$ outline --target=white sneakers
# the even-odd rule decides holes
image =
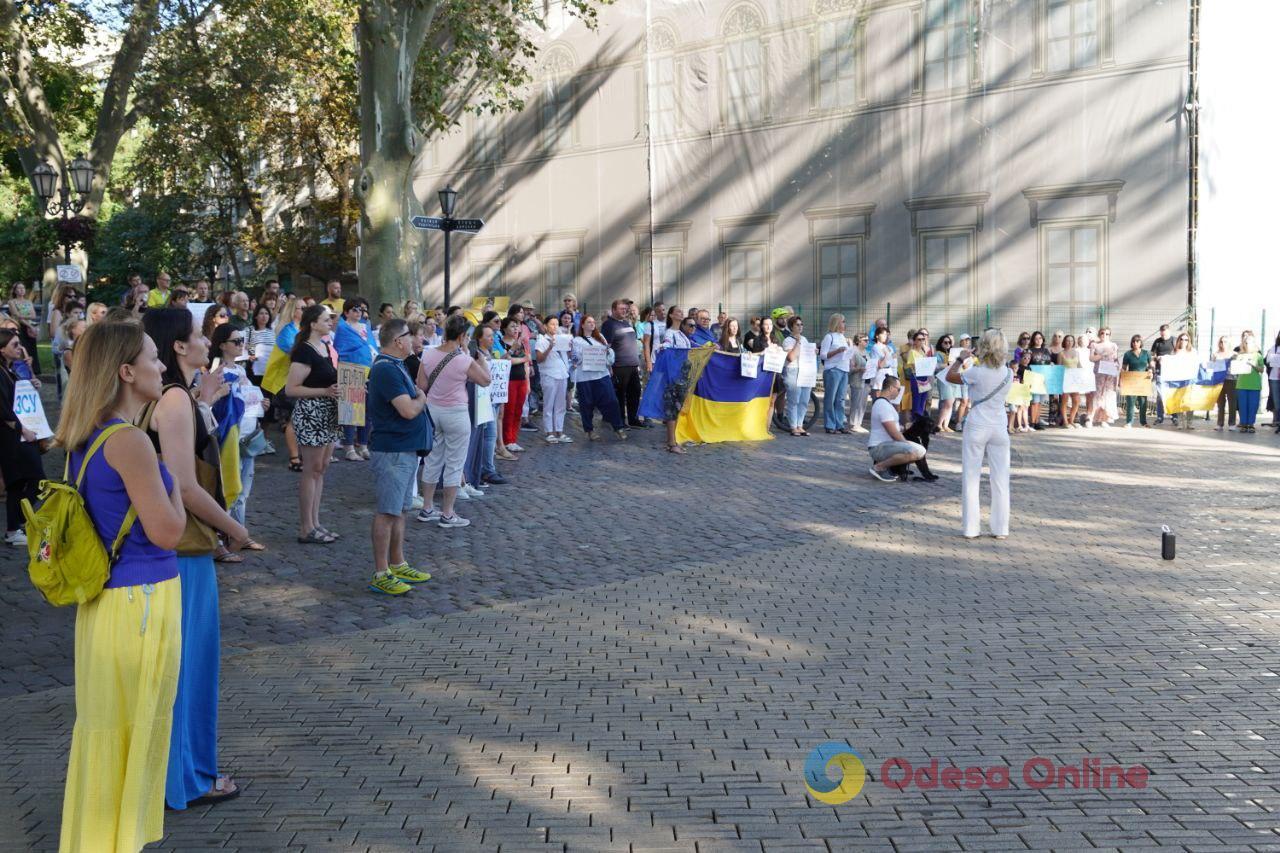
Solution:
[[[17,530],[8,532],[5,536],[5,543],[15,547],[27,547],[28,541],[24,531],[20,529]]]
[[[507,451],[514,453],[519,452],[523,452],[524,448],[517,443],[513,442],[505,446]]]
[[[548,444],[563,443],[572,443],[573,439],[567,435],[563,434],[557,435],[549,434],[545,436],[545,440]]]

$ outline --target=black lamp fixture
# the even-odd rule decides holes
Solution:
[[[73,160],[69,168],[72,183],[77,193],[82,196],[87,196],[91,190],[94,171],[93,164],[82,155]]]
[[[33,172],[33,181],[36,192],[42,204],[46,204],[53,199],[58,183],[58,177],[56,171],[46,162],[41,161],[35,168]]]
[[[452,216],[457,195],[457,191],[448,185],[443,189],[438,191],[438,195],[442,211],[446,219]]]
[[[57,170],[47,162],[40,162],[32,171],[32,181],[41,205],[49,215],[68,220],[82,211],[87,203],[94,175],[94,165],[82,155],[75,158],[60,176]],[[66,263],[71,264],[71,248],[79,239],[68,236],[65,230],[59,241],[64,246]],[[71,193],[73,188],[78,198],[72,200]]]

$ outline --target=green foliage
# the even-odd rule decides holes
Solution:
[[[103,286],[122,287],[129,273],[137,270],[148,282],[162,269],[170,272],[175,279],[200,272],[197,252],[193,250],[193,238],[198,230],[197,218],[189,206],[191,200],[175,195],[161,197],[144,197],[136,205],[118,210],[113,216],[99,227],[91,276]]]

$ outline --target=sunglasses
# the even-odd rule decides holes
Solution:
[[[228,343],[239,345],[244,345],[246,342],[245,338],[229,338]]]

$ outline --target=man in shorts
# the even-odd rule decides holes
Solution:
[[[412,511],[419,450],[428,447],[430,426],[425,409],[425,398],[404,367],[404,359],[413,352],[413,340],[406,321],[396,318],[383,323],[379,332],[379,352],[370,369],[366,402],[366,417],[371,428],[370,449],[370,468],[376,505],[372,528],[374,575],[368,586],[375,593],[401,595],[411,590],[411,585],[430,580],[431,575],[410,566],[404,556],[405,513]]]
[[[872,476],[883,482],[907,482],[906,466],[923,459],[927,450],[920,444],[906,440],[900,429],[897,409],[893,402],[903,388],[897,376],[889,375],[884,378],[882,386],[876,393],[872,407],[868,450],[873,463],[869,470]],[[892,470],[900,467],[896,475]]]

